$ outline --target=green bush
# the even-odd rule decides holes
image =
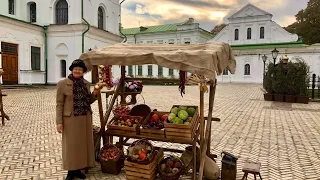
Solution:
[[[274,63],[269,63],[267,67],[266,74],[264,77],[263,86],[266,91],[271,94],[295,95],[308,96],[308,88],[310,76],[309,67],[307,63],[302,60],[296,60],[296,62],[289,61],[287,65],[281,61],[274,67]]]

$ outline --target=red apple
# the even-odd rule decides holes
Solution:
[[[164,121],[166,121],[168,117],[168,114],[163,114],[165,115],[161,116],[161,120]]]
[[[152,121],[157,121],[159,118],[160,117],[156,114],[153,114],[152,119],[151,117]]]

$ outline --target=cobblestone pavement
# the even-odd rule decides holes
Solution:
[[[263,101],[263,95],[260,84],[219,84],[217,90],[214,109],[214,117],[220,117],[222,122],[213,122],[211,152],[218,155],[217,163],[221,168],[221,151],[227,151],[239,157],[237,164],[237,179],[241,179],[243,174],[241,168],[246,160],[258,161],[262,163],[261,172],[262,178],[276,180],[320,179],[320,103],[300,104],[276,103]],[[61,167],[61,135],[56,133],[55,122],[55,87],[50,88],[3,90],[8,96],[4,97],[4,108],[12,121],[6,121],[6,126],[0,129],[0,179],[62,179],[67,174]],[[182,99],[176,86],[167,87],[151,86],[146,86],[143,93],[146,102],[150,107],[168,111],[173,104],[190,104],[198,105],[199,101],[198,87],[186,87],[186,94]],[[99,164],[89,171],[88,179],[101,179],[120,180],[125,178],[123,173],[118,176],[113,176],[101,173]],[[95,111],[94,118],[94,124],[99,125],[97,102],[92,105]],[[165,146],[175,146],[184,150],[185,146],[158,142],[154,144]],[[206,104],[208,100],[208,94],[206,94]]]

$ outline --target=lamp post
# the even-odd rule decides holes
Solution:
[[[276,48],[272,51],[270,52],[272,52],[272,56],[274,61],[274,65],[275,67],[275,63],[279,52]]]
[[[262,58],[264,65],[264,69],[263,73],[265,76],[265,65],[267,58],[267,56],[265,55],[263,55]]]

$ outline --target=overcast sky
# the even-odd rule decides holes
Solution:
[[[295,16],[299,10],[306,8],[308,0],[231,0],[125,0],[122,5],[122,26],[125,28],[129,28],[143,26],[148,26],[171,23],[177,23],[182,22],[190,17],[194,18],[196,22],[200,23],[200,27],[210,31],[215,25],[228,22],[227,18],[247,4],[250,3],[272,14],[273,14],[273,20],[282,26],[286,26],[294,22],[295,22]]]

